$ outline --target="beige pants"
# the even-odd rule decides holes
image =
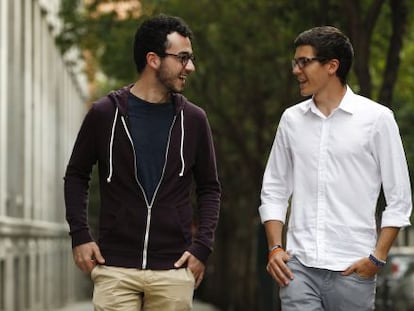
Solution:
[[[191,310],[195,282],[194,277],[189,269],[157,270],[142,270],[98,265],[92,270],[91,277],[94,283],[93,303],[95,311],[179,311]]]

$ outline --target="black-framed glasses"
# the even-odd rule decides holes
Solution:
[[[306,57],[298,57],[300,58],[296,58],[291,61],[292,69],[294,69],[296,65],[301,69],[303,69],[305,66],[314,61],[323,61],[324,59],[325,58],[318,57],[314,57],[310,58]]]
[[[176,58],[181,62],[184,67],[187,65],[190,60],[194,63],[195,61],[195,57],[193,54],[184,52],[184,53],[175,54],[169,53],[164,53],[164,56],[172,56]]]

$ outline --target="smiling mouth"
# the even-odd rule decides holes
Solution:
[[[299,80],[298,83],[299,81],[299,86],[300,88],[304,88],[306,85],[308,81],[306,80]]]

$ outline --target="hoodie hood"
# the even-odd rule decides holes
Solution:
[[[133,85],[133,83],[120,89],[111,92],[107,95],[118,109],[121,116],[127,116],[128,111],[128,98],[130,91]],[[171,98],[173,103],[174,103],[176,114],[183,110],[187,100],[182,94],[176,93],[171,93]]]

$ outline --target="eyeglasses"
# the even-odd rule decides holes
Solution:
[[[302,69],[307,65],[313,61],[323,61],[324,59],[320,57],[314,57],[310,58],[306,57],[301,57],[294,59],[291,61],[292,69],[294,69],[296,65],[301,69]]]
[[[171,54],[173,53],[164,53],[164,56],[171,56],[175,57],[181,62],[184,67],[187,65],[190,60],[194,63],[195,61],[195,57],[193,54],[187,53]]]

